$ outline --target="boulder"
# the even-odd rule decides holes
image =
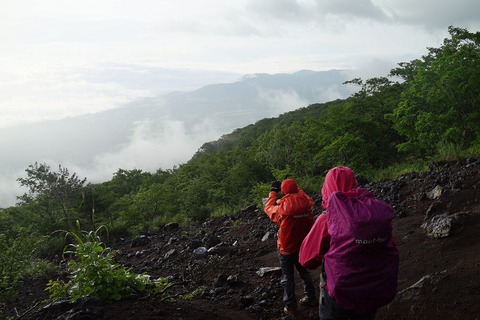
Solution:
[[[451,215],[447,214],[443,214],[439,215],[433,217],[422,225],[428,237],[433,238],[444,238],[456,233],[460,232],[463,228],[463,214],[461,213]]]

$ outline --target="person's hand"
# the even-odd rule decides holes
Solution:
[[[278,192],[280,191],[281,187],[281,182],[277,180],[272,182],[271,191]]]

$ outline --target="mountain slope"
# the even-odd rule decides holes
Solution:
[[[204,142],[217,139],[222,135],[262,119],[277,116],[282,113],[312,104],[347,97],[353,92],[353,88],[343,85],[344,81],[349,80],[344,72],[335,70],[325,72],[303,71],[291,74],[259,74],[245,77],[238,82],[208,85],[190,92],[173,92],[166,95],[138,100],[120,108],[56,121],[51,121],[0,129],[0,150],[8,151],[8,157],[0,158],[0,185],[11,186],[27,166],[36,162],[45,162],[55,167],[59,164],[69,168],[93,182],[108,180],[119,169],[141,169],[147,171],[155,171],[160,168],[166,169],[187,161]],[[0,189],[0,207],[13,204],[11,197],[7,198]]]
[[[76,304],[76,312],[80,315],[88,305],[90,311],[97,310],[89,319],[199,319],[282,319],[282,292],[275,239],[276,227],[260,209],[250,206],[234,215],[209,220],[202,224],[192,224],[180,229],[174,224],[166,225],[159,234],[146,234],[140,237],[113,239],[108,243],[112,248],[120,250],[118,261],[137,272],[145,272],[155,277],[167,277],[174,285],[168,292],[177,299],[173,302],[160,301],[157,296],[136,296],[110,304],[89,300]],[[396,215],[393,222],[393,230],[397,240],[401,262],[398,283],[398,292],[394,301],[378,311],[376,319],[478,319],[480,292],[480,239],[477,234],[480,223],[480,159],[470,159],[460,162],[435,164],[430,172],[406,174],[397,180],[366,184],[365,187],[393,205]],[[46,303],[45,280],[26,287],[23,296],[8,306],[8,312],[22,314],[24,319],[53,319],[71,310],[73,306],[66,304],[41,309]],[[456,219],[448,235],[441,238],[433,238],[427,235],[423,224],[432,218],[443,216]],[[300,308],[298,318],[305,319],[319,319],[316,308]],[[181,300],[180,295],[187,295],[198,289],[203,289],[203,294],[190,300]],[[209,252],[203,255],[195,255],[194,250],[200,247],[208,248]],[[297,280],[297,293],[299,299],[302,292],[301,283]],[[318,285],[318,269],[312,272]],[[317,215],[322,209],[316,208]]]

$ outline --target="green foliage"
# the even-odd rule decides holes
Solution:
[[[213,209],[209,216],[212,217],[222,217],[227,216],[234,212],[231,207],[227,205],[222,205],[224,206],[219,206]]]
[[[104,227],[100,227],[94,231],[67,232],[66,237],[73,239],[76,243],[68,245],[64,252],[64,256],[72,256],[68,263],[68,269],[70,273],[70,280],[65,283],[60,280],[50,280],[47,286],[46,290],[50,292],[50,296],[53,300],[68,296],[73,301],[86,296],[93,296],[101,299],[110,300],[119,300],[136,292],[141,292],[146,290],[147,286],[151,284],[150,276],[143,274],[136,274],[114,262],[114,252],[102,243],[98,233]],[[165,288],[169,286],[167,281],[160,281],[158,288]]]
[[[306,193],[311,194],[318,194],[320,191],[323,185],[324,178],[324,174],[320,175],[318,175],[304,176],[296,180],[298,184]]]
[[[67,229],[73,228],[73,223],[78,217],[75,216],[83,203],[84,193],[84,186],[86,182],[86,178],[80,179],[76,173],[70,174],[69,170],[59,165],[58,172],[53,172],[46,163],[38,164],[37,162],[33,165],[29,165],[26,170],[27,177],[17,179],[21,186],[28,188],[28,193],[18,197],[22,204],[29,206],[31,211],[35,212],[45,224],[45,227],[49,226],[47,230],[42,231],[52,232],[58,228],[58,222],[62,221]]]
[[[35,251],[42,239],[39,240],[26,229],[22,229],[12,234],[0,233],[0,306],[5,301],[15,296],[17,288],[22,285],[27,278],[35,279],[52,272],[54,266],[45,260],[41,259]]]
[[[255,199],[254,202],[258,208],[263,208],[264,206],[262,199],[267,198],[270,191],[271,186],[271,182],[268,183],[258,183],[252,187],[251,194],[253,199]]]
[[[380,169],[376,168],[372,168],[361,172],[362,174],[367,180],[371,181],[392,180],[396,179],[402,175],[407,174],[413,172],[425,172],[430,170],[429,161],[421,160],[409,160],[409,161],[398,163],[388,167]]]
[[[120,169],[113,174],[112,180],[94,186],[93,191],[96,201],[96,207],[101,210],[106,209],[114,203],[119,198],[137,192],[141,189],[155,182],[163,182],[170,173],[159,170],[157,173],[153,174],[137,169],[129,170]]]
[[[277,180],[281,181],[293,175],[293,172],[291,168],[290,169],[290,165],[286,164],[285,168],[282,169],[272,168],[272,173],[275,180]]]
[[[460,28],[450,27],[449,31],[451,38],[445,39],[441,48],[429,48],[429,53],[420,59],[407,63],[400,64],[400,68],[391,71],[392,75],[402,77],[406,82],[405,89],[402,93],[402,98],[395,110],[386,117],[392,121],[397,132],[407,139],[403,142],[397,145],[398,150],[419,157],[435,155],[438,142],[444,145],[457,144],[463,149],[472,145],[479,135],[480,103],[480,32],[472,33]]]
[[[450,161],[457,160],[462,157],[461,156],[463,152],[461,146],[457,144],[444,142],[441,142],[437,144],[437,158],[443,160]]]
[[[181,295],[180,298],[187,301],[192,300],[203,295],[206,289],[204,286],[201,286],[193,291],[193,292]]]
[[[347,83],[355,84],[361,86],[361,90],[350,98],[346,103],[329,107],[327,120],[324,122],[319,141],[320,148],[315,157],[328,168],[341,164],[347,165],[359,171],[369,167],[382,167],[388,165],[396,160],[398,156],[395,147],[400,138],[393,129],[390,121],[385,118],[385,114],[392,111],[398,102],[401,90],[401,86],[392,82],[386,78],[372,78],[364,82],[358,78]]]

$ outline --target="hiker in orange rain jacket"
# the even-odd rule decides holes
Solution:
[[[304,238],[310,230],[313,224],[313,211],[314,200],[298,187],[294,179],[286,179],[281,184],[278,180],[273,182],[269,196],[265,204],[264,210],[271,220],[276,223],[279,227],[277,244],[282,272],[281,283],[284,290],[283,300],[285,305],[284,312],[289,315],[295,314],[297,307],[297,303],[295,293],[294,270],[296,268],[303,282],[304,290],[304,297],[298,302],[302,305],[307,306],[314,306],[318,305],[314,284],[309,271],[301,265],[298,260],[299,249]],[[283,197],[279,199],[276,198],[279,191],[283,192]]]

